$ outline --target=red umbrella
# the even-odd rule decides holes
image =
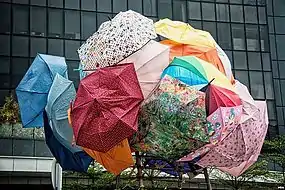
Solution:
[[[143,96],[138,82],[133,63],[128,63],[99,69],[86,77],[80,82],[76,98],[73,105],[71,115],[73,123],[74,134],[77,144],[83,147],[89,148],[96,151],[106,152],[117,144],[137,131],[137,122],[139,108],[140,104],[143,100]]]

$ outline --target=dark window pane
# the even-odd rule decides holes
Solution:
[[[214,22],[209,22],[203,21],[203,30],[205,30],[209,32],[210,32],[210,33],[216,41],[217,37],[217,32],[216,23]]]
[[[12,139],[0,139],[0,155],[7,156],[12,156]]]
[[[196,29],[202,29],[202,25],[201,21],[190,21],[189,24]]]
[[[95,11],[96,9],[96,0],[81,0],[81,8],[82,10],[86,10]]]
[[[106,12],[110,12],[112,11],[111,0],[97,0],[97,11]]]
[[[276,53],[277,53],[276,49],[275,36],[276,35],[269,35],[270,41],[270,46],[271,52],[270,50],[272,60],[273,59],[278,59],[275,57],[277,57]]]
[[[266,20],[266,16],[265,7],[258,7],[259,22],[259,24],[266,24],[267,23]]]
[[[80,72],[76,71],[73,70],[78,68],[78,66],[79,62],[77,61],[67,61],[68,69],[68,71],[69,79],[73,81],[76,88],[78,87],[79,81],[79,73]]]
[[[260,53],[252,52],[248,52],[248,56],[249,70],[262,70],[262,65],[261,60]]]
[[[53,7],[63,7],[63,0],[48,0],[48,6]]]
[[[92,12],[81,12],[81,25],[82,39],[86,39],[95,32],[97,27],[96,26],[96,13]]]
[[[258,3],[255,1],[259,1],[257,0],[244,0],[244,4],[251,5],[256,5]]]
[[[277,51],[279,60],[280,59],[285,60],[285,52],[284,54],[285,46],[285,35],[276,35]]]
[[[261,51],[269,51],[269,44],[268,35],[268,31],[266,26],[260,26],[260,37]]]
[[[13,3],[22,4],[29,4],[29,0],[12,0]]]
[[[276,118],[276,111],[275,107],[276,109],[274,102],[272,101],[267,101],[267,103],[268,115],[269,119],[275,120]]]
[[[55,39],[48,39],[48,53],[53,55],[62,56],[63,56],[63,40]]]
[[[46,5],[46,0],[30,0],[30,4],[33,5],[47,6]]]
[[[65,43],[65,57],[68,59],[75,59],[75,60],[79,59],[78,57],[77,50],[80,46],[80,42],[78,41],[66,40]]]
[[[283,34],[285,34],[285,24],[284,26],[285,21],[285,17],[274,17],[275,23],[275,25],[276,33]]]
[[[113,0],[113,12],[116,13],[120,12],[121,11],[126,11],[127,9],[127,0]]]
[[[23,77],[23,75],[13,75],[11,81],[11,88],[16,88],[22,79]]]
[[[272,73],[274,78],[278,78],[279,77],[278,62],[276,61],[272,61]]]
[[[243,0],[229,0],[230,3],[237,4],[242,4]]]
[[[97,13],[97,27],[98,29],[100,25],[104,22],[109,20],[109,17],[112,18],[112,15],[110,14],[101,13]]]
[[[229,59],[231,64],[233,63],[233,55],[232,51],[225,51],[225,52]]]
[[[250,6],[244,6],[245,20],[246,23],[257,23],[257,12],[256,7]]]
[[[280,107],[275,108],[277,109],[277,117],[278,125],[284,125],[284,118],[283,109]]]
[[[8,88],[6,89],[10,88],[10,76],[8,75],[0,75],[0,88]]]
[[[230,25],[226,23],[217,23],[218,31],[218,42],[221,47],[222,48],[227,49],[231,49],[231,40],[230,29]]]
[[[9,95],[10,94],[9,90],[0,90],[0,106],[3,106],[5,97]],[[0,146],[0,155],[2,155],[1,153],[1,149],[2,149]]]
[[[274,99],[274,95],[273,82],[272,73],[270,72],[264,72],[265,89],[266,93],[266,99]]]
[[[273,17],[268,17],[268,23],[269,33],[274,33],[275,29],[274,26],[274,22]]]
[[[0,48],[0,55],[5,55],[9,56],[10,54],[10,36],[8,35],[0,35],[0,45],[1,43]]]
[[[156,8],[157,10],[156,4],[156,0],[143,0],[143,5],[144,15],[149,16],[157,16],[157,15]],[[175,3],[174,1],[173,3]]]
[[[201,6],[200,2],[188,2],[188,13],[189,19],[201,19]]]
[[[65,0],[65,8],[74,9],[79,9],[79,6],[80,0]]]
[[[46,141],[35,141],[35,156],[38,157],[51,157],[52,155],[50,151],[45,142]]]
[[[235,71],[235,78],[239,80],[241,83],[245,85],[249,88],[249,84],[248,71]]]
[[[34,141],[32,140],[18,140],[14,139],[13,142],[13,155],[16,156],[34,156]]]
[[[171,20],[172,16],[172,1],[170,0],[158,0],[158,17],[161,18],[170,18]]]
[[[266,5],[266,0],[257,0],[257,5],[262,5],[262,6]]]
[[[12,41],[12,55],[15,56],[23,56],[28,57],[29,55],[29,38],[27,37],[13,36]]]
[[[251,71],[249,74],[250,78],[251,92],[251,93],[253,97],[254,98],[259,99],[263,99],[265,98],[264,91],[264,86],[263,81],[262,72],[257,72]]]
[[[281,91],[280,86],[279,79],[275,79],[273,80],[274,84],[274,89],[275,97],[276,105],[278,106],[282,106],[281,95]]]
[[[187,19],[186,14],[186,1],[174,1],[173,4],[173,18],[174,20],[178,20],[181,21],[186,22]]]
[[[274,14],[276,16],[285,16],[285,1],[283,0],[273,0]]]
[[[80,39],[80,12],[78,11],[67,11],[66,9],[65,14],[65,36],[66,38],[75,39]]]
[[[274,0],[267,0],[267,15],[273,15],[273,7],[272,6],[273,2],[272,1]]]
[[[246,29],[247,43],[247,50],[252,51],[258,51],[260,50],[259,43],[259,39],[258,26],[256,25],[246,25]]]
[[[285,98],[284,99],[283,97],[285,97],[285,84],[285,80],[280,80],[280,84],[282,96],[282,101],[283,106],[285,106]]]
[[[262,60],[263,70],[266,71],[271,71],[271,66],[269,53],[262,53]]]
[[[13,9],[13,31],[14,33],[23,34],[28,34],[29,30],[28,25],[29,27],[29,8],[25,6],[15,6],[14,4]]]
[[[202,16],[203,20],[209,20],[214,21],[215,19],[215,8],[213,3],[202,3]]]
[[[10,66],[10,59],[7,57],[0,57],[0,65],[1,69],[0,70],[0,74],[9,74]]]
[[[234,57],[234,68],[237,69],[247,69],[247,64],[246,53],[244,52],[234,51],[233,55]]]
[[[11,12],[10,5],[8,4],[1,4],[0,7],[0,21],[1,25],[0,29],[0,33],[10,33],[11,31],[10,32],[11,20]]]
[[[62,10],[56,9],[49,9],[49,36],[56,37],[62,37],[63,33],[63,14]]]
[[[229,6],[226,4],[216,4],[216,11],[217,17],[217,21],[224,21],[228,22],[229,20]]]
[[[46,34],[46,8],[31,7],[31,19],[30,24],[31,22],[31,30],[30,28],[31,35],[41,36],[45,36]]]
[[[243,10],[242,6],[238,5],[230,5],[231,15],[231,21],[234,22],[241,22],[245,21],[243,19]]]
[[[37,54],[38,53],[46,54],[47,53],[46,50],[46,39],[40,38],[31,38],[31,42],[30,40],[31,45],[30,48],[31,48],[30,52],[30,56],[33,57],[35,57]]]
[[[128,9],[141,13],[142,13],[142,0],[128,0]]]
[[[29,58],[12,58],[11,66],[12,68],[12,75],[19,75],[23,76],[25,74],[29,67]]]
[[[229,1],[227,0],[216,0],[216,2],[228,3],[227,2]]]
[[[245,50],[245,40],[244,29],[244,25],[242,24],[232,24],[232,31],[233,45],[233,49],[236,50]]]

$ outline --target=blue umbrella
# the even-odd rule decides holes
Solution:
[[[68,116],[67,111],[69,107],[71,101],[75,98],[76,92],[74,87],[73,82],[57,74],[55,77],[50,89],[47,100],[46,115],[44,125],[45,132],[46,138],[46,142],[53,155],[60,164],[64,170],[70,170],[74,171],[83,172],[87,171],[89,165],[92,160],[92,158],[87,154],[78,146],[72,144],[72,139],[73,133],[72,129],[69,125],[68,120]]]
[[[47,96],[53,80],[57,72],[58,73],[67,78],[67,66],[65,62],[65,58],[63,57],[54,56],[42,54],[38,54],[16,89],[16,92],[20,109],[22,123],[24,127],[43,127],[43,112],[47,102]]]

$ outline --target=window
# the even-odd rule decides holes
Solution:
[[[12,3],[25,4],[29,4],[29,0],[11,0],[14,2]]]
[[[6,89],[10,88],[10,76],[8,75],[0,75],[0,88],[8,88]]]
[[[272,59],[277,59],[276,56],[277,58],[276,51],[277,53],[276,49],[275,36],[276,35],[269,35],[270,40],[270,44],[271,52],[270,50],[271,56]]]
[[[172,16],[172,0],[158,0],[158,17],[161,18],[170,18],[171,20]]]
[[[249,84],[248,71],[235,71],[235,78],[243,84],[248,87],[249,90]]]
[[[265,97],[264,92],[264,88],[262,72],[251,71],[249,74],[250,78],[251,93],[252,93],[253,98],[258,99],[264,99]]]
[[[31,45],[30,46],[30,55],[31,57],[35,57],[37,54],[38,53],[46,54],[46,39],[42,38],[31,38],[30,41]]]
[[[31,16],[30,20],[31,26],[30,32],[31,30],[31,35],[41,36],[45,36],[46,34],[46,10],[45,8],[31,7]]]
[[[57,7],[62,8],[63,6],[63,0],[48,0],[48,6],[53,7]]]
[[[274,95],[273,82],[272,73],[270,72],[266,72],[262,73],[264,74],[265,90],[266,95],[266,99],[274,99]]]
[[[0,29],[0,33],[10,33],[11,17],[10,5],[8,4],[1,4],[0,9],[0,21],[1,25]]]
[[[262,53],[262,60],[263,70],[266,71],[271,71],[271,65],[270,60],[269,53]]]
[[[79,82],[79,73],[78,71],[74,71],[74,69],[77,69],[79,64],[79,62],[77,61],[67,61],[68,69],[68,73],[70,80],[74,81],[74,84],[77,89]]]
[[[138,13],[142,13],[142,0],[128,0],[128,9],[138,12]]]
[[[284,54],[285,46],[285,35],[276,35],[277,48],[278,58],[282,60],[285,60],[285,52]]]
[[[97,27],[98,29],[100,25],[104,22],[109,20],[109,18],[112,18],[112,15],[110,14],[101,13],[97,13]]]
[[[259,24],[266,24],[267,23],[266,20],[266,16],[265,7],[258,7],[259,22]]]
[[[285,16],[285,4],[284,0],[273,0],[274,14],[276,16]]]
[[[233,49],[236,50],[245,50],[245,42],[244,29],[244,25],[242,24],[232,24],[232,31],[233,45]]]
[[[65,8],[74,9],[79,9],[79,5],[80,1],[78,0],[65,0]]]
[[[261,61],[260,53],[252,52],[248,52],[248,60],[249,70],[262,70],[262,66]]]
[[[274,89],[275,97],[276,105],[278,106],[282,106],[281,96],[281,92],[280,87],[279,79],[274,79],[273,81],[274,85]]]
[[[233,54],[234,60],[234,68],[237,69],[247,69],[247,64],[246,53],[244,52],[236,51],[235,50]]]
[[[279,77],[278,62],[276,61],[272,61],[272,73],[274,78],[279,78]]]
[[[285,21],[285,17],[274,17],[275,23],[275,25],[276,33],[281,34],[285,34],[285,27],[284,25]]]
[[[54,37],[62,37],[63,35],[63,11],[58,9],[49,9],[49,36]]]
[[[175,20],[179,20],[185,22],[187,22],[186,11],[186,1],[173,1],[173,19]]]
[[[0,74],[9,74],[10,68],[10,59],[7,57],[0,57],[0,66],[1,64]]]
[[[156,0],[143,0],[143,5],[144,15],[149,16],[157,16],[157,12],[156,11],[157,9],[156,4]],[[174,1],[173,4],[175,3]]]
[[[111,0],[97,0],[97,11],[104,12],[110,12],[112,11]]]
[[[113,12],[115,13],[119,13],[121,11],[126,11],[127,9],[127,0],[113,0]]]
[[[245,20],[246,23],[257,23],[257,11],[256,7],[252,6],[244,6]]]
[[[12,156],[12,139],[0,139],[0,155],[7,156]],[[0,95],[2,92],[1,90],[1,92]]]
[[[280,107],[275,108],[277,109],[277,117],[278,125],[284,125],[284,116],[283,109]]]
[[[95,11],[96,9],[96,0],[81,0],[81,9],[84,10]]]
[[[233,48],[231,46],[231,40],[230,29],[230,25],[227,23],[217,23],[218,33],[218,43],[220,44],[221,48],[225,49],[229,49]]]
[[[13,9],[13,31],[14,33],[23,34],[28,34],[29,32],[29,27],[28,29],[29,23],[29,7],[23,6],[15,6],[14,4]]]
[[[79,11],[70,11],[66,10],[65,13],[65,37],[71,39],[80,39],[80,16]]]
[[[267,101],[268,116],[268,118],[272,120],[276,120],[276,112],[275,107],[276,109],[274,102],[272,101]]]
[[[81,12],[81,25],[82,39],[86,39],[95,32],[97,28],[96,25],[96,13],[92,12]]]
[[[275,29],[274,28],[274,22],[273,17],[268,17],[268,23],[269,33],[274,33]]]
[[[256,25],[246,25],[246,29],[247,43],[247,50],[252,51],[258,51],[260,50],[259,43],[259,39],[258,26]]]
[[[8,35],[0,35],[0,45],[1,43],[0,48],[0,55],[5,55],[9,56],[10,54],[10,36]]]
[[[209,32],[210,32],[210,33],[215,40],[217,39],[217,34],[216,23],[214,22],[209,22],[203,21],[203,30],[205,30]]]
[[[201,21],[190,21],[189,24],[196,29],[202,29],[202,25]]]
[[[65,43],[65,57],[68,59],[72,59],[76,60],[79,59],[77,52],[77,50],[80,46],[80,42],[78,41],[66,40]]]
[[[260,39],[261,51],[269,51],[269,47],[268,34],[267,27],[262,25],[259,26],[260,35]]]
[[[243,17],[243,10],[242,6],[238,5],[230,5],[231,17],[231,21],[234,22],[244,22]]]
[[[228,22],[229,20],[229,8],[227,4],[216,4],[216,11],[217,17],[217,21],[224,21]]]
[[[280,76],[281,79],[285,79],[285,61],[278,61],[279,68]]]
[[[56,55],[59,56],[63,56],[63,40],[55,39],[48,39],[48,54]]]
[[[29,67],[29,58],[12,58],[11,66],[12,68],[12,75],[19,75],[24,76],[24,75],[28,69]]]
[[[32,140],[19,140],[13,139],[13,155],[16,156],[34,156],[34,141]]]
[[[233,57],[232,53],[233,55],[232,51],[225,51],[225,53],[228,57],[230,61],[230,62],[232,66],[233,61]]]
[[[29,38],[27,37],[17,36],[13,36],[12,41],[12,55],[15,56],[21,56],[28,57],[29,55]]]
[[[285,80],[280,80],[281,92],[282,96],[280,97],[285,97]],[[284,107],[285,105],[285,98],[282,98],[282,103]]]
[[[50,151],[45,142],[46,141],[35,141],[35,156],[38,157],[51,157],[52,155]]]
[[[243,0],[229,0],[230,3],[241,4],[242,4]]]
[[[46,6],[46,0],[30,0],[30,4],[33,5]]]
[[[215,8],[213,3],[202,3],[202,16],[203,20],[209,20],[214,21],[215,19]]]
[[[200,2],[188,2],[188,10],[189,18],[192,19],[201,19],[201,6]]]

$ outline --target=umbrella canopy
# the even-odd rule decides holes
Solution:
[[[139,142],[134,147],[141,151],[163,159],[175,160],[206,144],[209,140],[205,126],[206,119],[205,110],[205,94],[167,75],[160,82],[158,87],[148,99],[147,99],[142,107],[139,122],[139,132],[135,134],[131,142]]]
[[[76,142],[79,145],[96,151],[107,152],[118,143],[132,135],[137,129],[137,120],[140,103],[144,100],[135,71],[133,64],[122,64],[114,66],[103,68],[97,70],[80,81],[76,97],[71,111],[72,125]]]
[[[196,57],[192,56],[184,56],[182,57],[175,57],[173,61],[171,63],[164,71],[162,75],[163,77],[166,73],[167,74],[189,85],[198,89],[200,89],[205,86],[211,81],[211,84],[225,88],[234,92],[235,90],[233,86],[223,73],[222,73],[214,66]]]
[[[52,56],[50,55],[38,54],[34,60],[32,64],[17,87],[16,90],[21,116],[23,127],[43,127],[43,112],[47,103],[48,93],[52,84],[54,78],[57,73],[67,78],[67,67],[64,57]]]
[[[205,31],[195,29],[188,24],[180,21],[173,21],[169,19],[162,19],[155,23],[155,27],[156,33],[164,37],[179,43],[183,44],[187,44],[195,46],[199,46],[215,48],[216,47],[216,43],[211,34]]]
[[[69,148],[65,148],[67,147],[61,143],[63,139],[59,140],[60,136],[55,136],[49,123],[49,120],[47,116],[46,112],[43,113],[44,122],[44,126],[46,143],[53,155],[59,163],[61,166],[63,170],[67,170],[81,172],[86,172],[92,160],[92,158],[87,154],[83,151],[79,151],[71,152]]]
[[[143,47],[150,39],[154,39],[157,37],[152,20],[147,18],[140,14],[131,10],[127,10],[129,11],[121,12],[115,16],[112,20],[102,23],[97,32],[87,39],[86,43],[85,43],[79,48],[78,53],[81,61],[83,65],[85,70],[90,70],[117,64],[131,54]]]

